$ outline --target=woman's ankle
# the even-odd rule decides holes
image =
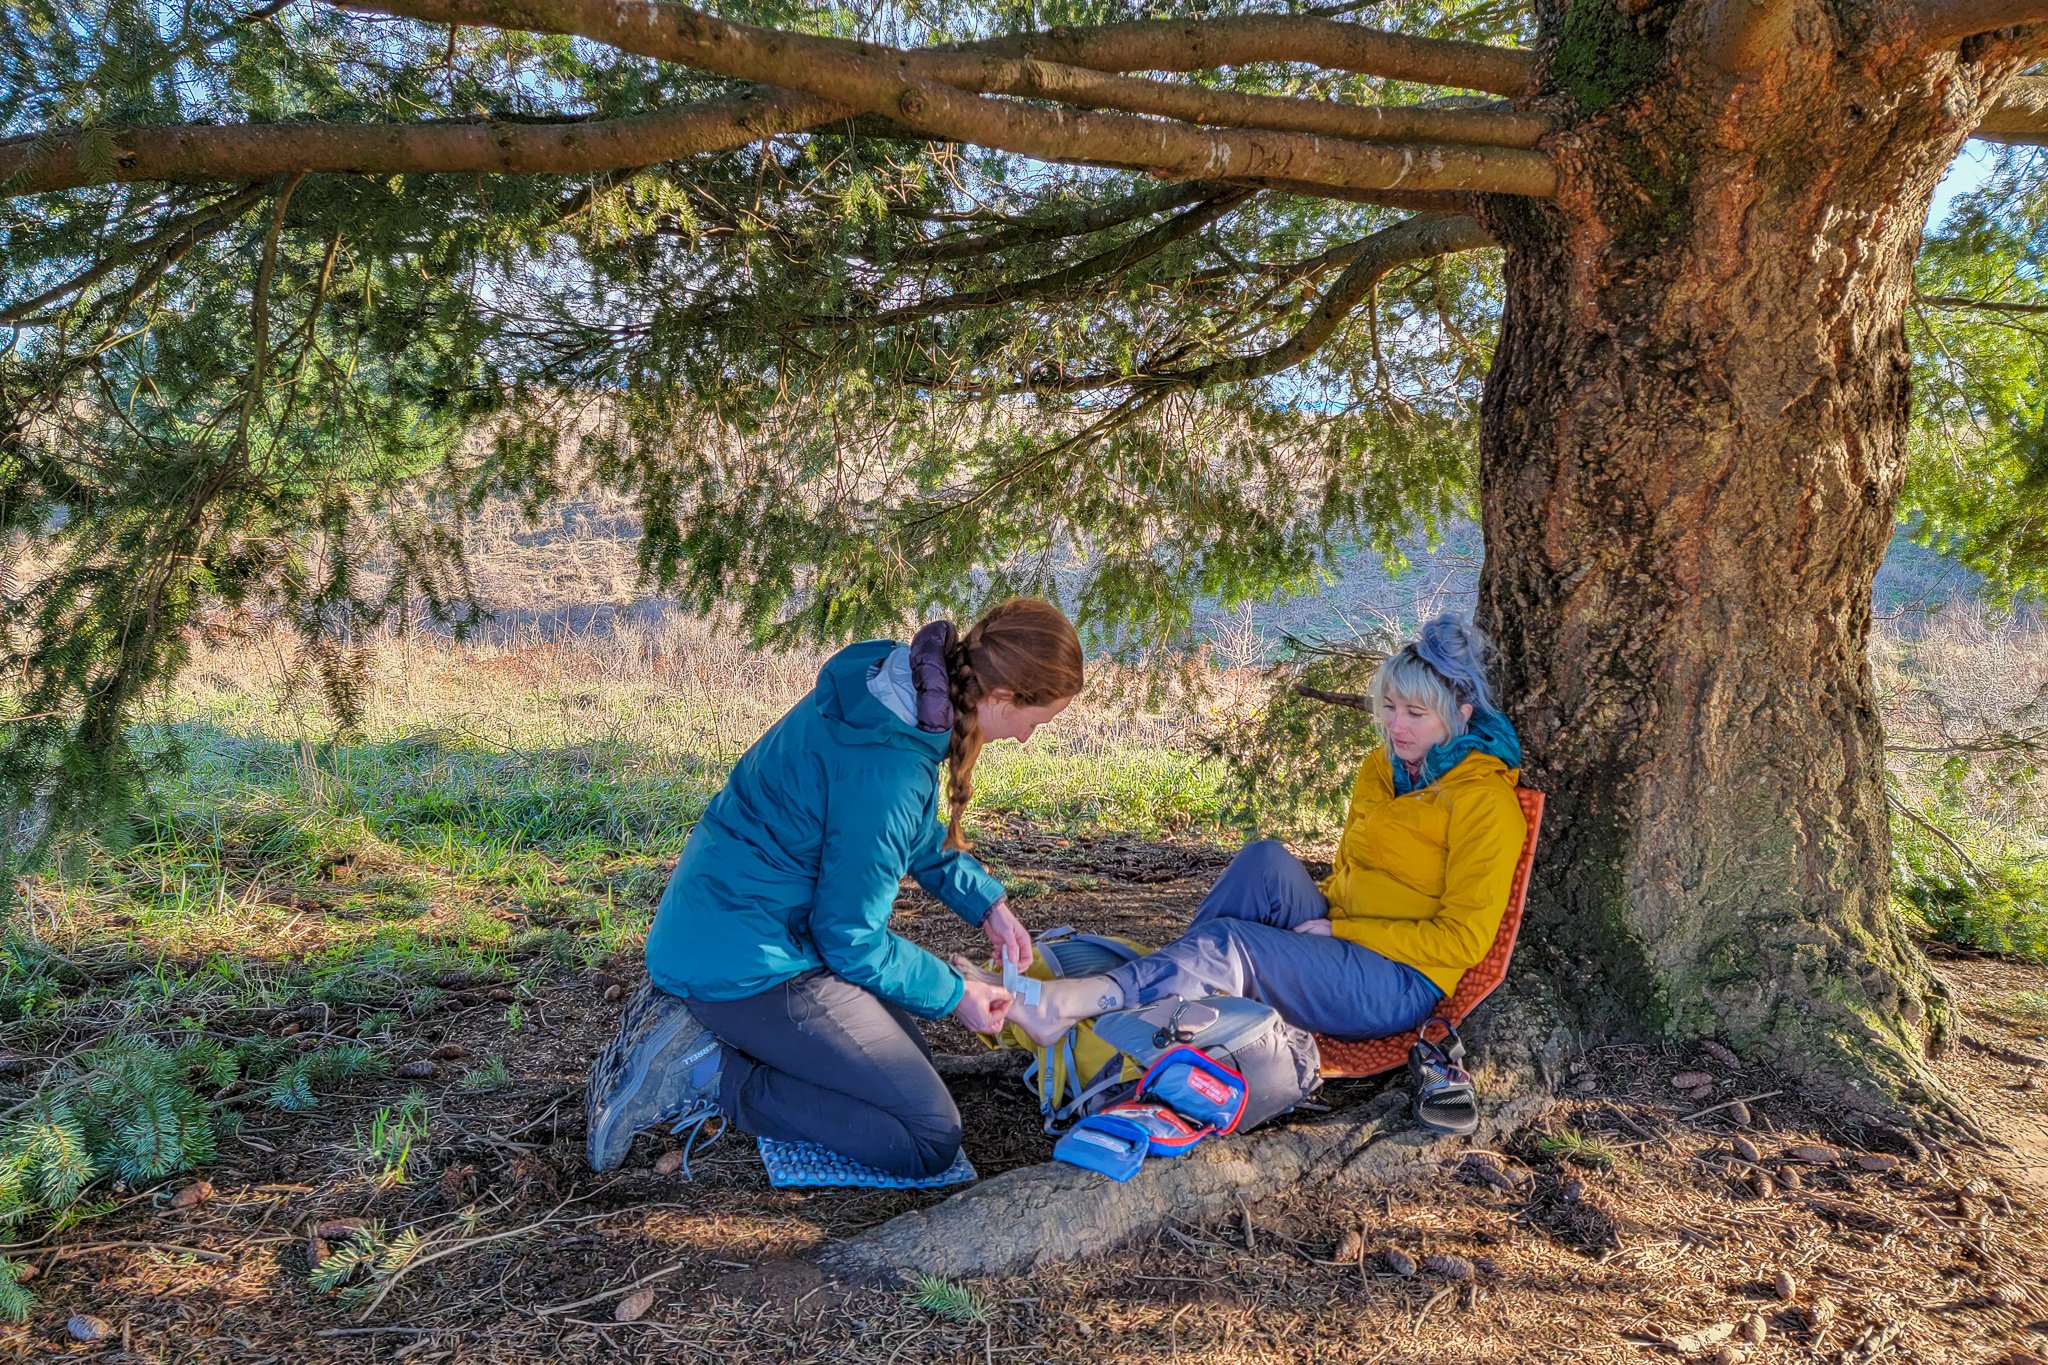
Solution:
[[[1084,1019],[1124,1007],[1125,1002],[1124,993],[1112,976],[1102,975],[1067,980],[1056,983],[1061,988],[1063,1012],[1075,1020]]]

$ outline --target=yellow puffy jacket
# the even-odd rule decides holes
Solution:
[[[1464,973],[1484,958],[1499,928],[1526,835],[1526,823],[1515,792],[1519,772],[1484,751],[1469,754],[1433,785],[1396,797],[1389,754],[1384,748],[1368,756],[1355,783],[1333,873],[1322,883],[1335,935],[1417,968],[1450,997]]]

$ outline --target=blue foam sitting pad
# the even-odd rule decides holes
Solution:
[[[963,1149],[948,1169],[930,1177],[898,1177],[857,1162],[820,1145],[808,1142],[790,1142],[761,1137],[756,1140],[771,1185],[778,1188],[838,1186],[895,1189],[923,1189],[974,1181],[979,1177]]]

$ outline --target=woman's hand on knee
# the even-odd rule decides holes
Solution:
[[[1333,922],[1326,916],[1303,921],[1293,927],[1293,932],[1312,935],[1329,936],[1333,935]]]
[[[953,1013],[961,1023],[972,1031],[983,1035],[993,1035],[1001,1032],[1013,998],[1001,985],[966,976],[963,980],[963,994]]]
[[[1033,954],[1032,942],[1028,932],[1008,905],[1006,897],[999,900],[989,909],[980,926],[994,951],[999,967],[1005,959],[1021,969],[1029,965]]]

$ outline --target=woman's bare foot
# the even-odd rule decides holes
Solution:
[[[1008,1022],[1017,1024],[1032,1041],[1042,1047],[1061,1037],[1074,1023],[1124,1006],[1123,992],[1107,975],[1081,978],[1040,981],[1040,1000],[1036,1006],[1014,998],[1006,1017]],[[1001,985],[1001,976],[963,956],[955,955],[949,961],[965,977]]]
[[[949,959],[951,965],[964,977],[998,985],[1003,984],[1000,975],[962,955],[956,954]]]

